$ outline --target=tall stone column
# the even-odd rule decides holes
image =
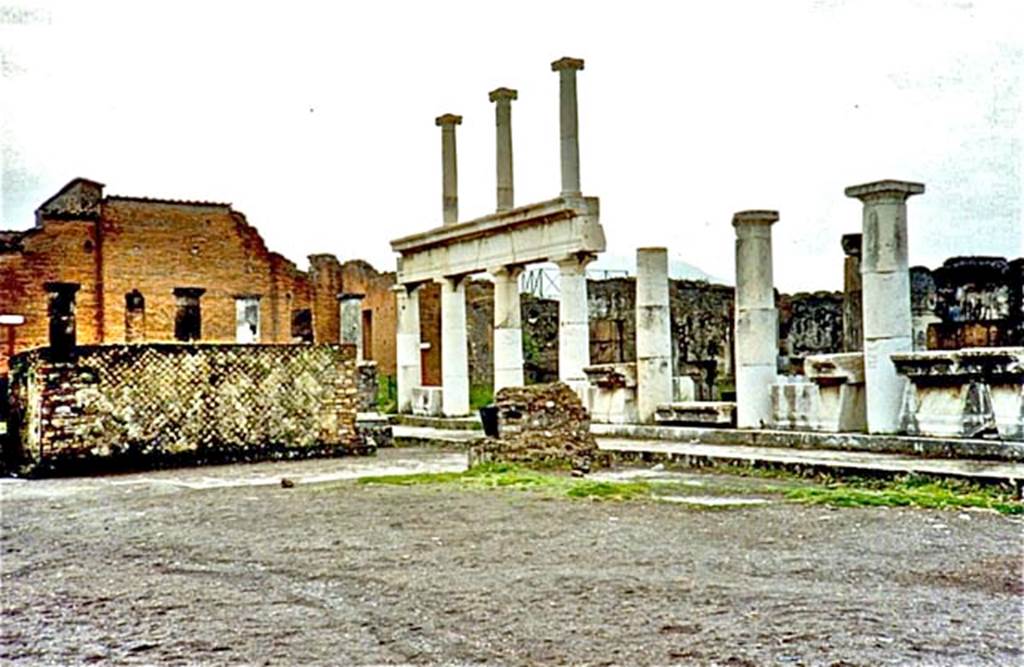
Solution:
[[[490,272],[494,278],[494,393],[503,387],[524,386],[521,316],[520,297],[518,279],[523,267],[515,266],[497,268]]]
[[[652,422],[658,405],[670,403],[672,399],[672,366],[668,269],[668,254],[666,248],[638,248],[637,253],[636,306],[637,403],[639,420],[643,422]]]
[[[862,283],[860,274],[862,234],[844,234],[841,240],[843,250],[845,254],[844,267],[844,295],[842,316],[843,320],[843,348],[845,352],[854,352],[863,350],[862,288]]]
[[[770,388],[777,380],[778,334],[778,314],[775,307],[772,260],[771,227],[779,218],[778,211],[743,211],[735,214],[732,221],[736,234],[735,346],[736,350],[736,368],[737,424],[738,428],[759,428],[772,419]]]
[[[906,379],[898,375],[890,358],[891,353],[912,351],[912,331],[908,258],[906,200],[911,196],[924,193],[924,184],[902,181],[886,180],[845,188],[845,194],[863,202],[863,230],[861,266],[867,421],[869,433],[895,433],[899,426],[899,415]]]
[[[469,394],[468,349],[465,292],[465,277],[441,278],[441,360],[442,382],[442,411],[445,416],[464,416],[469,414]]]
[[[590,364],[588,303],[586,267],[595,258],[591,255],[578,256],[574,255],[556,262],[560,271],[559,328],[559,379],[581,393],[588,382],[583,369]]]
[[[340,328],[339,341],[343,344],[352,344],[356,346],[357,354],[357,361],[363,361],[364,357],[362,329],[362,301],[365,295],[354,293],[343,293],[338,295]]]
[[[443,202],[443,224],[455,224],[458,220],[458,183],[455,126],[462,123],[462,117],[454,114],[445,114],[435,119],[435,124],[442,128],[442,168]]]
[[[498,88],[489,93],[490,101],[496,103],[496,163],[497,201],[496,210],[500,212],[509,210],[514,207],[513,167],[513,160],[511,126],[511,101],[517,99],[517,91],[506,88]]]
[[[576,82],[576,71],[584,69],[584,61],[580,59],[565,57],[551,63],[552,70],[560,73],[560,140],[562,197],[577,197],[581,195],[579,165],[578,121]]]
[[[396,297],[397,325],[396,341],[397,389],[398,410],[402,413],[411,413],[413,400],[413,389],[421,386],[422,380],[420,341],[419,287],[409,288],[404,285],[397,285],[394,290]]]

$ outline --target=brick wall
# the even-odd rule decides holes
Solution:
[[[236,297],[259,297],[260,343],[297,343],[292,320],[302,312],[316,343],[339,342],[338,293],[358,290],[368,294],[363,308],[373,310],[373,355],[382,373],[394,375],[394,299],[389,290],[394,274],[381,274],[365,263],[351,261],[343,267],[332,254],[311,255],[308,274],[283,256],[269,251],[256,229],[228,204],[102,195],[103,184],[77,178],[40,206],[33,230],[0,233],[0,313],[24,315],[26,322],[15,328],[15,352],[48,345],[47,295],[43,286],[45,282],[69,282],[81,285],[76,298],[78,341],[83,344],[128,342],[125,295],[137,291],[146,302],[143,314],[133,313],[131,341],[173,341],[176,310],[175,288],[198,288],[204,291],[200,298],[202,342],[236,342]],[[0,326],[0,374],[7,373],[7,327]]]
[[[364,451],[355,429],[358,393],[354,345],[296,345],[141,344],[79,347],[71,362],[50,361],[48,350],[32,350],[12,358],[10,397],[13,437],[5,448],[4,458],[30,472],[83,472],[92,468],[321,455]]]

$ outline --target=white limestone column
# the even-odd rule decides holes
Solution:
[[[400,413],[408,413],[412,412],[413,396],[413,389],[422,385],[422,372],[421,368],[419,299],[420,289],[416,287],[411,289],[399,284],[394,289],[396,297],[397,325],[396,341],[397,391],[398,409]]]
[[[511,137],[511,101],[517,99],[517,91],[509,88],[498,88],[489,93],[490,101],[496,103],[496,168],[497,198],[496,211],[500,212],[512,209],[514,205],[512,135]]]
[[[760,428],[772,419],[770,388],[777,381],[778,329],[778,316],[774,301],[771,235],[771,226],[780,218],[777,211],[755,211],[736,212],[732,221],[736,235],[735,329],[737,424],[738,428]]]
[[[643,423],[652,422],[658,405],[670,403],[672,399],[672,367],[668,271],[668,254],[666,248],[639,248],[637,252],[636,300],[637,403],[639,420]]]
[[[365,295],[354,293],[343,293],[338,295],[339,307],[339,320],[340,324],[339,341],[343,344],[352,344],[356,346],[358,362],[364,361],[362,327],[362,301]]]
[[[890,358],[893,353],[911,351],[913,344],[908,257],[906,200],[911,196],[924,193],[924,184],[902,181],[886,180],[845,188],[846,196],[859,199],[863,204],[863,219],[861,265],[867,421],[869,433],[896,433],[899,427],[899,414],[907,378],[898,375]]]
[[[579,165],[578,118],[577,108],[576,71],[584,69],[584,61],[580,59],[565,57],[551,63],[552,70],[560,73],[560,139],[562,196],[577,197],[581,195]]]
[[[464,416],[469,414],[469,394],[468,349],[464,277],[441,278],[441,339],[442,411],[445,416]]]
[[[587,385],[587,379],[583,369],[590,364],[588,304],[586,273],[586,266],[595,258],[591,255],[567,257],[556,262],[560,270],[559,327],[559,379],[581,393]]]
[[[489,271],[494,278],[494,335],[493,339],[494,375],[494,393],[505,387],[524,385],[520,297],[518,279],[523,267],[510,266]]]
[[[442,175],[443,197],[443,224],[455,224],[458,220],[458,185],[455,126],[462,123],[462,117],[454,114],[445,114],[435,119],[435,124],[442,128]]]

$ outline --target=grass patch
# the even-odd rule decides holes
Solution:
[[[839,507],[912,506],[933,509],[950,509],[981,508],[994,510],[1004,514],[1017,515],[1024,514],[1024,503],[1014,499],[1012,495],[996,487],[984,486],[961,480],[938,479],[920,475],[911,475],[897,480],[862,480],[855,486],[848,481],[821,486],[814,486],[791,489],[784,494],[786,498],[793,501],[815,504],[825,504]]]
[[[493,402],[493,389],[489,386],[475,385],[470,387],[470,397],[469,395],[470,409],[473,411],[479,410],[479,408],[489,405]]]
[[[482,490],[491,489],[535,490],[576,499],[587,498],[599,500],[629,500],[651,496],[651,485],[641,482],[596,481],[545,472],[540,472],[509,464],[483,464],[462,472],[440,473],[424,473],[367,477],[357,480],[358,484],[407,486],[418,485],[450,485],[458,488]]]
[[[406,486],[423,485],[444,485],[467,490],[505,489],[538,491],[549,495],[577,499],[607,500],[611,501],[656,500],[665,495],[778,495],[791,502],[829,505],[839,507],[917,507],[931,509],[984,508],[1011,515],[1024,515],[1024,502],[1015,499],[1012,490],[1002,487],[923,475],[910,475],[898,478],[847,477],[843,478],[819,477],[812,481],[797,475],[775,473],[752,476],[786,480],[785,484],[758,484],[743,486],[723,482],[697,488],[674,481],[601,481],[573,477],[555,472],[534,470],[511,464],[483,464],[462,472],[426,473],[365,477],[357,480],[357,484]],[[746,467],[738,468],[730,473],[751,472]]]

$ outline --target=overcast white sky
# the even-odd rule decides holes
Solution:
[[[558,79],[548,64],[565,54],[587,60],[579,79],[581,178],[584,194],[600,197],[610,252],[631,256],[638,245],[666,245],[674,255],[726,280],[734,276],[732,212],[748,208],[775,208],[782,218],[774,228],[776,285],[786,291],[841,288],[841,234],[860,230],[860,203],[842,196],[847,185],[887,178],[923,181],[928,191],[909,203],[911,262],[935,266],[952,254],[1024,255],[1024,1],[838,1],[663,3],[639,2],[362,2],[358,3],[18,2],[0,8],[0,139],[3,159],[0,228],[28,228],[37,205],[78,175],[105,182],[109,194],[230,201],[261,231],[269,246],[304,265],[308,253],[329,252],[394,269],[389,240],[441,224],[440,132],[432,120],[445,111],[464,115],[458,134],[461,218],[469,220],[494,208],[494,111],[486,93],[499,85],[520,90],[513,108],[516,204],[547,199],[559,193]]]

